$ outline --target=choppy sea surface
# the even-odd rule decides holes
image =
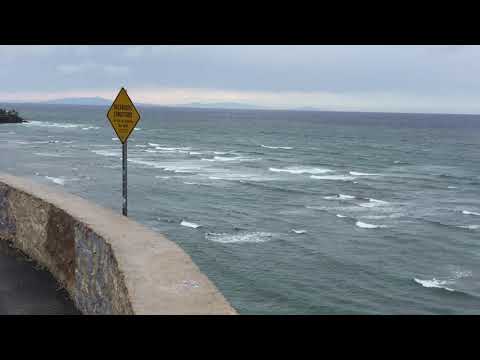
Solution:
[[[322,112],[184,109],[146,107],[139,108],[142,118],[129,140],[129,217],[163,233],[182,247],[241,314],[480,314],[480,116]],[[0,171],[30,178],[35,181],[55,186],[121,212],[121,146],[105,116],[107,108],[94,106],[15,105],[16,109],[31,123],[0,125]]]

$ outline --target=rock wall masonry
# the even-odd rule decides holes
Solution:
[[[36,184],[26,179],[0,173],[0,241],[7,240],[47,269],[68,292],[79,310],[84,314],[232,314],[236,313],[223,296],[181,248],[163,236],[148,229],[134,221],[78,197],[49,187]]]

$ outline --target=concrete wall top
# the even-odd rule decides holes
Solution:
[[[26,199],[30,198],[42,201],[62,210],[77,222],[83,224],[110,246],[119,269],[122,275],[133,314],[235,314],[236,312],[208,278],[202,273],[187,254],[177,245],[163,236],[128,218],[76,196],[51,187],[37,184],[27,179],[0,173],[0,183],[26,195]]]

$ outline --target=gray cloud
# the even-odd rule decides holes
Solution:
[[[480,47],[476,46],[237,46],[194,46],[0,46],[0,80],[2,84],[2,92],[34,92],[89,91],[93,93],[117,88],[122,85],[140,89],[208,89],[212,91],[237,92],[266,92],[279,95],[293,92],[300,93],[327,93],[350,99],[366,99],[375,94],[387,102],[397,99],[436,99],[444,106],[446,101],[451,101],[451,107],[455,107],[455,99],[473,99],[480,96]]]

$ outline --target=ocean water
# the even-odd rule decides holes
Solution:
[[[241,314],[480,314],[480,116],[320,112],[185,109],[146,107],[138,109],[143,117],[129,140],[129,217],[165,234],[187,252]],[[107,108],[81,106],[16,105],[17,110],[32,123],[0,125],[0,170],[60,188],[121,212],[121,146],[105,116]]]

